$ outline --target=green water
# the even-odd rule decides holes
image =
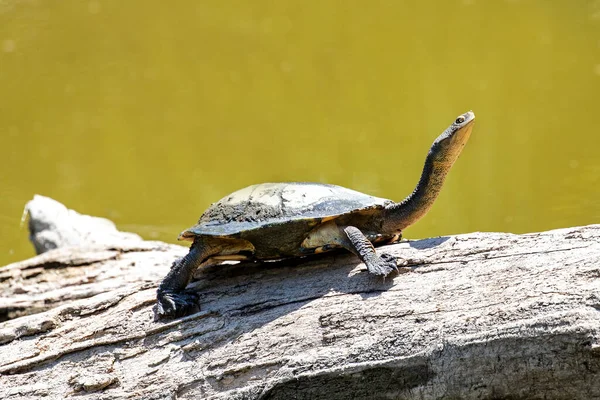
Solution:
[[[121,229],[137,232],[146,238],[173,241],[180,231],[192,224],[210,203],[243,186],[264,181],[316,181],[338,184],[379,196],[400,200],[414,188],[430,143],[459,114],[471,109],[478,115],[474,132],[430,214],[404,234],[410,238],[478,231],[528,232],[600,222],[600,3],[596,1],[319,1],[98,1],[0,0],[0,266],[34,254],[20,221],[23,206],[36,193],[50,196],[81,212],[111,218]]]

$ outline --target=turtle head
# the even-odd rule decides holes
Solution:
[[[439,164],[444,164],[450,166],[456,161],[462,150],[469,138],[474,124],[475,116],[473,112],[469,111],[457,117],[455,121],[435,140],[430,150],[430,155],[434,163]]]
[[[416,222],[428,212],[439,193],[443,185],[446,176],[467,142],[473,129],[475,114],[470,111],[459,116],[455,120],[433,143],[426,158],[420,180],[412,193],[400,203],[396,203],[387,207],[382,228],[383,232],[397,233]]]

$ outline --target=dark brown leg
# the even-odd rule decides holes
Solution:
[[[366,266],[369,272],[376,275],[385,276],[395,270],[397,271],[397,264],[394,256],[387,254],[377,255],[375,249],[372,244],[358,228],[352,226],[348,226],[342,229],[346,237],[340,244],[353,253],[357,255]]]
[[[194,293],[185,291],[186,287],[191,280],[194,272],[198,267],[212,255],[217,254],[220,250],[219,246],[211,245],[205,240],[197,238],[192,245],[188,254],[182,258],[174,262],[170,270],[160,284],[157,290],[157,306],[155,312],[155,318],[156,320],[166,317],[179,317],[199,311],[198,296]]]

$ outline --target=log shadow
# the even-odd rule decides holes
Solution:
[[[419,240],[412,241],[408,241],[410,247],[419,250],[423,250],[433,248],[439,246],[449,240],[451,238],[448,236],[441,236],[439,237],[431,238]]]

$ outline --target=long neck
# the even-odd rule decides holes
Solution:
[[[386,210],[383,231],[398,232],[415,223],[427,213],[433,204],[439,193],[442,187],[447,174],[452,165],[452,162],[434,161],[434,151],[433,147],[428,153],[420,179],[413,192],[401,202],[389,206]]]

